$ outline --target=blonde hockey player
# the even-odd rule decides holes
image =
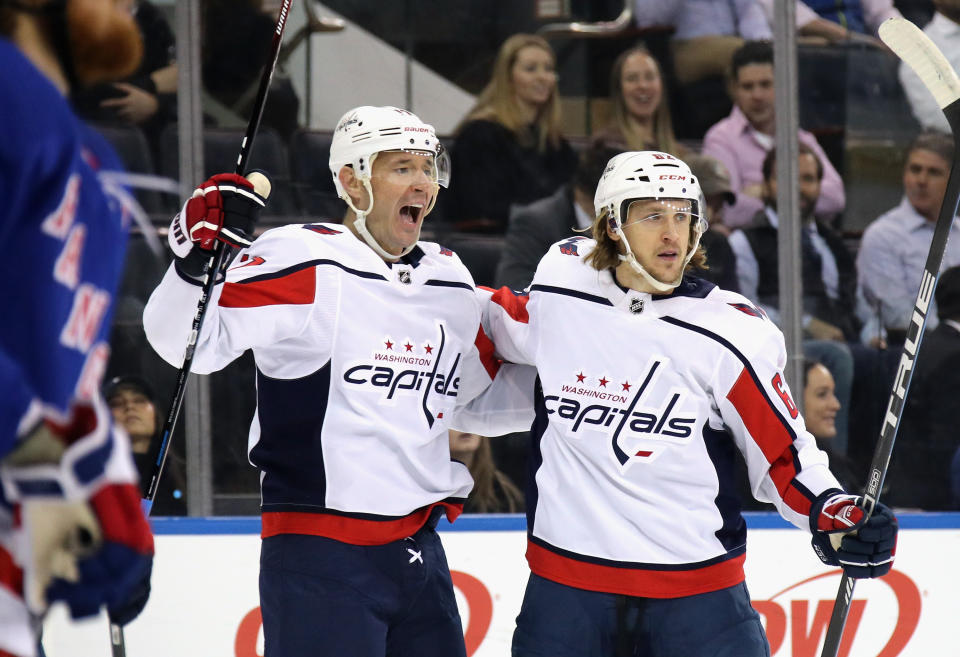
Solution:
[[[823,560],[861,578],[887,573],[893,558],[897,521],[881,504],[867,523],[855,497],[844,493],[804,425],[781,373],[786,359],[782,333],[741,295],[723,290],[693,275],[706,259],[698,241],[706,227],[699,184],[683,161],[662,152],[630,152],[613,157],[603,174],[595,196],[594,240],[578,237],[559,242],[544,257],[526,294],[518,297],[504,288],[493,295],[486,320],[499,354],[509,361],[536,365],[539,377],[533,433],[533,498],[528,500],[528,560],[532,570],[513,641],[513,656],[585,657],[599,655],[738,657],[770,654],[758,614],[752,609],[744,581],[746,530],[733,477],[738,450],[746,461],[753,495],[775,504],[785,519],[812,532],[814,548]]]

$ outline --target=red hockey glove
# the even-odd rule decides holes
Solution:
[[[813,547],[819,558],[828,565],[840,566],[850,578],[870,578],[883,576],[890,571],[895,556],[898,527],[898,523],[891,510],[881,503],[877,503],[870,518],[866,519],[864,510],[859,506],[863,498],[832,490],[824,493],[813,504],[810,514],[810,523]]]
[[[171,248],[178,258],[186,258],[194,245],[206,251],[212,250],[216,239],[237,248],[249,246],[253,228],[259,216],[260,209],[266,205],[266,199],[254,190],[254,185],[244,177],[234,174],[217,174],[196,188],[179,213],[174,217],[168,237]]]
[[[47,416],[24,435],[0,463],[0,482],[6,502],[19,506],[15,528],[14,559],[23,571],[23,599],[34,613],[41,615],[52,601],[64,600],[75,618],[95,614],[103,604],[118,622],[127,622],[140,612],[149,594],[149,580],[153,554],[153,538],[141,507],[137,476],[126,435],[111,426],[108,409],[100,400],[74,402],[67,417]]]
[[[154,550],[152,534],[141,508],[139,488],[131,484],[118,485],[112,484],[100,489],[89,503],[97,522],[100,540],[87,550],[87,554],[76,560],[76,573],[56,573],[46,591],[47,602],[62,600],[67,604],[74,619],[98,614],[101,605],[106,605],[112,622],[122,625],[129,623],[139,614],[148,600]]]

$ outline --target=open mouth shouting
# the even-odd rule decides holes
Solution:
[[[403,224],[411,226],[416,226],[423,215],[424,208],[424,204],[420,203],[412,203],[414,204],[403,205],[400,209],[400,217]]]

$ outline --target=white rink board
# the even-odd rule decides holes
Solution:
[[[259,519],[156,519],[156,552],[151,599],[142,615],[125,629],[128,657],[260,657],[263,651],[258,612],[257,581],[259,554]],[[895,572],[881,580],[858,582],[847,632],[856,629],[848,656],[912,657],[959,654],[954,644],[960,573],[954,558],[960,553],[960,514],[903,514]],[[765,615],[765,624],[775,657],[817,657],[839,582],[839,571],[824,567],[813,553],[806,536],[771,514],[751,514],[746,567],[748,583],[755,606]],[[520,516],[466,517],[457,520],[456,529],[442,532],[464,623],[469,656],[500,657],[507,655],[528,572],[524,556],[525,545],[524,520]],[[44,646],[48,657],[110,657],[106,617],[70,624],[63,609],[54,609],[44,627]]]

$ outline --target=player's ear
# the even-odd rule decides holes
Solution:
[[[348,165],[344,165],[339,171],[338,176],[340,182],[344,189],[350,193],[351,197],[359,196],[359,191],[362,186],[360,182],[356,176],[352,167]]]

